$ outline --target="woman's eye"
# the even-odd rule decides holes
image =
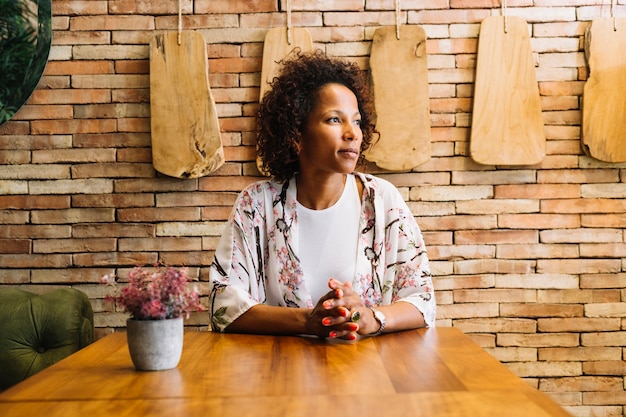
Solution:
[[[339,123],[340,121],[338,117],[332,117],[327,120],[331,123]]]
[[[360,119],[355,120],[354,122],[357,126],[361,126],[362,122]]]

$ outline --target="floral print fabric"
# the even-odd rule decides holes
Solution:
[[[249,186],[241,192],[218,245],[210,271],[210,290],[209,311],[213,330],[221,331],[250,308],[259,303],[277,306],[313,308],[312,299],[308,291],[298,255],[299,232],[296,205],[296,186],[295,179],[286,182],[262,181]],[[356,270],[352,286],[368,306],[388,305],[397,301],[410,302],[422,312],[427,326],[435,326],[436,306],[429,264],[421,232],[412,214],[396,188],[389,182],[371,175],[357,173],[364,187],[359,228],[360,232]]]

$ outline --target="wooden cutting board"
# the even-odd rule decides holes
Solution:
[[[178,44],[178,32],[169,32],[157,35],[150,44],[150,99],[152,150],[153,164],[156,170],[169,176],[181,178],[194,178],[206,175],[214,171],[225,163],[218,118],[214,100],[209,87],[206,42],[201,33],[196,31],[181,31],[181,45]]]
[[[283,28],[279,27],[270,29],[265,36],[262,62],[262,66],[259,101],[261,101],[265,93],[269,88],[269,84],[277,74],[280,67],[279,62],[289,55],[295,50],[306,52],[313,50],[312,39],[308,30],[304,28],[290,28],[291,38],[291,43],[288,43],[287,27]]]
[[[366,159],[374,163],[381,168],[396,171],[404,171],[409,170],[427,161],[431,157],[430,126],[430,115],[427,59],[425,30],[419,26],[409,25],[400,27],[400,39],[397,38],[396,27],[383,27],[375,30],[370,57],[370,74],[375,105],[376,127],[380,134],[379,138],[365,154]]]
[[[470,156],[478,163],[490,165],[530,165],[539,163],[545,155],[545,137],[540,100],[527,24],[522,18],[507,16],[507,32],[504,27],[505,18],[501,16],[487,17],[481,24],[478,48],[472,122],[470,144]]]
[[[271,28],[265,36],[262,62],[259,102],[261,101],[266,92],[269,90],[271,81],[277,75],[280,68],[279,62],[296,50],[304,52],[308,52],[313,50],[312,38],[308,30],[304,28],[290,28],[291,43],[288,42],[287,27]],[[257,167],[261,173],[267,174],[262,170],[262,160],[257,156]]]
[[[585,38],[585,51],[589,68],[589,75],[584,87],[582,106],[582,142],[584,151],[596,159],[607,162],[626,162],[626,19],[615,19],[615,26],[612,18],[600,18],[593,20],[587,30]]]

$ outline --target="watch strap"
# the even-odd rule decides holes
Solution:
[[[377,336],[383,333],[384,328],[385,330],[386,322],[386,318],[384,314],[379,310],[375,308],[371,307],[369,307],[373,313],[374,317],[376,320],[380,325],[379,329],[374,333],[373,332],[372,336]]]

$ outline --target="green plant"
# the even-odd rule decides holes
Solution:
[[[50,48],[51,39],[50,12],[51,0],[0,0],[0,124],[6,122],[26,101],[38,83],[46,63]],[[32,9],[37,6],[37,13]]]

